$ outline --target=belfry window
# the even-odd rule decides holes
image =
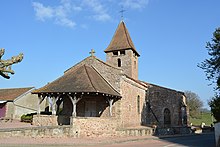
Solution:
[[[121,59],[118,59],[118,67],[121,67]]]
[[[121,51],[120,50],[120,55],[125,55],[125,50]]]
[[[118,51],[114,51],[113,54],[113,55],[118,56]]]

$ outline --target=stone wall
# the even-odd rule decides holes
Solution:
[[[87,117],[89,118],[83,117],[81,118],[79,117],[75,118],[72,118],[72,124],[73,126],[77,126],[78,129],[79,127],[80,133],[80,137],[105,137],[116,136],[117,120],[113,118],[105,118]]]
[[[36,126],[57,126],[58,124],[58,120],[57,122],[58,117],[54,115],[35,115],[33,116],[33,120],[32,124]]]
[[[178,135],[182,134],[180,135],[186,134],[190,134],[192,133],[191,128],[192,127],[187,127],[183,126],[185,127],[179,126],[181,127],[176,127],[168,128],[170,127],[164,128],[158,128],[160,127],[156,128],[155,135],[159,136],[162,135],[162,136],[165,135],[174,135],[178,134]]]
[[[71,137],[75,138],[79,137],[79,132],[78,128],[77,128],[73,126],[46,126],[42,127],[36,127],[18,128],[14,128],[0,129],[0,138],[15,137],[30,137],[34,138],[41,137],[59,137],[57,138],[64,137]]]
[[[113,52],[110,52],[106,53],[106,61],[107,63],[112,65],[116,67],[118,67],[118,59],[122,60],[121,61],[121,68],[122,68],[124,73],[130,77],[131,77],[137,80],[138,78],[138,57],[134,54],[132,50],[131,49],[129,50],[125,50],[125,54],[120,54],[120,51],[118,51],[118,55],[113,55]]]
[[[38,137],[42,138],[49,137],[57,138],[66,137],[81,138],[108,137],[113,137],[136,136],[142,136],[153,135],[154,131],[152,128],[145,127],[137,128],[131,128],[127,129],[121,128],[116,128],[115,126],[114,119],[109,120],[103,119],[99,119],[87,118],[89,119],[83,118],[74,118],[73,121],[75,124],[67,126],[43,126],[37,127],[15,128],[10,128],[0,129],[0,138],[17,137],[27,137],[38,138]],[[114,121],[111,123],[109,122]]]
[[[171,122],[172,123],[168,126],[177,126],[181,125],[181,110],[180,112],[182,102],[183,100],[183,93],[170,89],[162,87],[155,85],[150,85],[148,90],[146,100],[148,103],[149,104],[148,109],[146,109],[147,124],[151,124],[150,125],[156,124],[163,127],[164,125],[164,112],[165,108],[168,108],[170,112]],[[158,122],[156,120],[156,118],[157,118],[159,122],[159,125]],[[154,113],[156,117],[155,119],[154,115],[152,114]]]
[[[120,111],[121,127],[123,128],[135,126],[140,126],[142,123],[142,114],[144,110],[145,100],[145,93],[146,87],[145,87],[131,79],[128,78],[124,76],[122,79],[121,84],[121,93],[122,97],[120,101],[118,102],[122,103],[120,105]]]

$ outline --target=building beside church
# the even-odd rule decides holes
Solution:
[[[24,88],[14,88],[0,89],[0,119],[20,119],[23,114],[34,113],[36,113],[38,109],[36,103],[38,102],[37,97],[36,95],[32,95],[31,92],[36,88],[32,87],[26,87]],[[40,110],[44,110],[45,105],[44,102],[40,105]]]
[[[98,134],[114,134],[118,130],[128,128],[135,128],[156,125],[162,127],[166,127],[183,126],[187,125],[187,110],[186,99],[184,93],[179,91],[163,87],[145,82],[138,79],[138,59],[140,55],[134,45],[123,20],[121,21],[117,28],[115,33],[109,45],[104,51],[106,54],[106,63],[96,57],[93,50],[91,51],[91,55],[65,71],[63,76],[60,77],[54,81],[32,92],[32,94],[37,94],[39,107],[44,100],[49,98],[52,114],[51,116],[40,115],[40,108],[38,111],[38,115],[34,117],[34,124],[39,125],[72,125],[78,128],[83,136],[88,136],[92,131]]]

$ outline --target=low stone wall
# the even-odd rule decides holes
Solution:
[[[43,127],[36,127],[18,128],[14,128],[0,129],[0,138],[15,137],[31,137],[35,138],[40,137],[69,137],[78,138],[79,136],[79,131],[76,127],[64,126],[47,126]]]
[[[10,128],[0,129],[0,137],[55,137],[73,137],[77,138],[79,137],[83,138],[88,137],[92,138],[95,137],[110,137],[135,136],[141,136],[152,135],[154,131],[152,128],[145,127],[127,128],[118,128],[117,124],[118,120],[115,118],[111,118],[89,117],[83,117],[71,118],[71,125],[62,126],[58,126],[57,123],[57,117],[55,116],[37,115],[39,116],[34,116],[33,120],[33,124],[39,126],[37,127],[15,128]]]
[[[220,123],[216,123],[214,126],[215,130],[215,135],[216,147],[219,147],[220,145]]]
[[[33,125],[38,126],[57,126],[58,124],[57,118],[58,120],[57,116],[53,115],[34,115],[33,118],[33,123],[32,121]]]
[[[128,128],[118,129],[116,130],[117,136],[122,137],[123,135],[123,137],[127,136],[125,137],[132,136],[144,136],[153,135],[154,133],[154,129],[152,128],[145,127],[141,128]]]
[[[168,127],[170,128],[166,127],[168,128],[156,128],[155,135],[159,135],[157,136],[164,135],[168,135],[183,134],[188,134],[192,133],[191,128],[189,127]]]
[[[83,118],[78,117],[76,118],[72,118],[72,122],[71,120],[73,126],[77,126],[79,128],[80,132],[80,137],[107,137],[114,136],[118,135],[116,133],[117,122],[115,118],[107,118],[91,117],[85,118],[87,117],[81,117]]]

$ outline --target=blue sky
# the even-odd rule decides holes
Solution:
[[[196,93],[203,101],[206,108],[207,106],[207,100],[213,96],[213,89],[207,80],[203,71],[197,67],[197,64],[209,57],[205,48],[206,42],[211,40],[215,28],[220,27],[220,18],[219,13],[220,0],[128,0],[27,0],[0,0],[0,11],[0,48],[5,48],[5,54],[1,59],[7,59],[21,52],[25,54],[22,62],[11,67],[15,71],[15,75],[11,75],[11,79],[9,80],[0,77],[0,88],[4,88],[27,87],[32,86],[39,88],[63,75],[64,71],[88,56],[91,49],[95,49],[97,57],[105,61],[105,53],[103,52],[110,42],[113,35],[121,19],[120,11],[122,6],[126,10],[124,13],[124,20],[129,31],[136,48],[141,56],[139,59],[139,79],[151,83],[182,91],[189,90]]]

